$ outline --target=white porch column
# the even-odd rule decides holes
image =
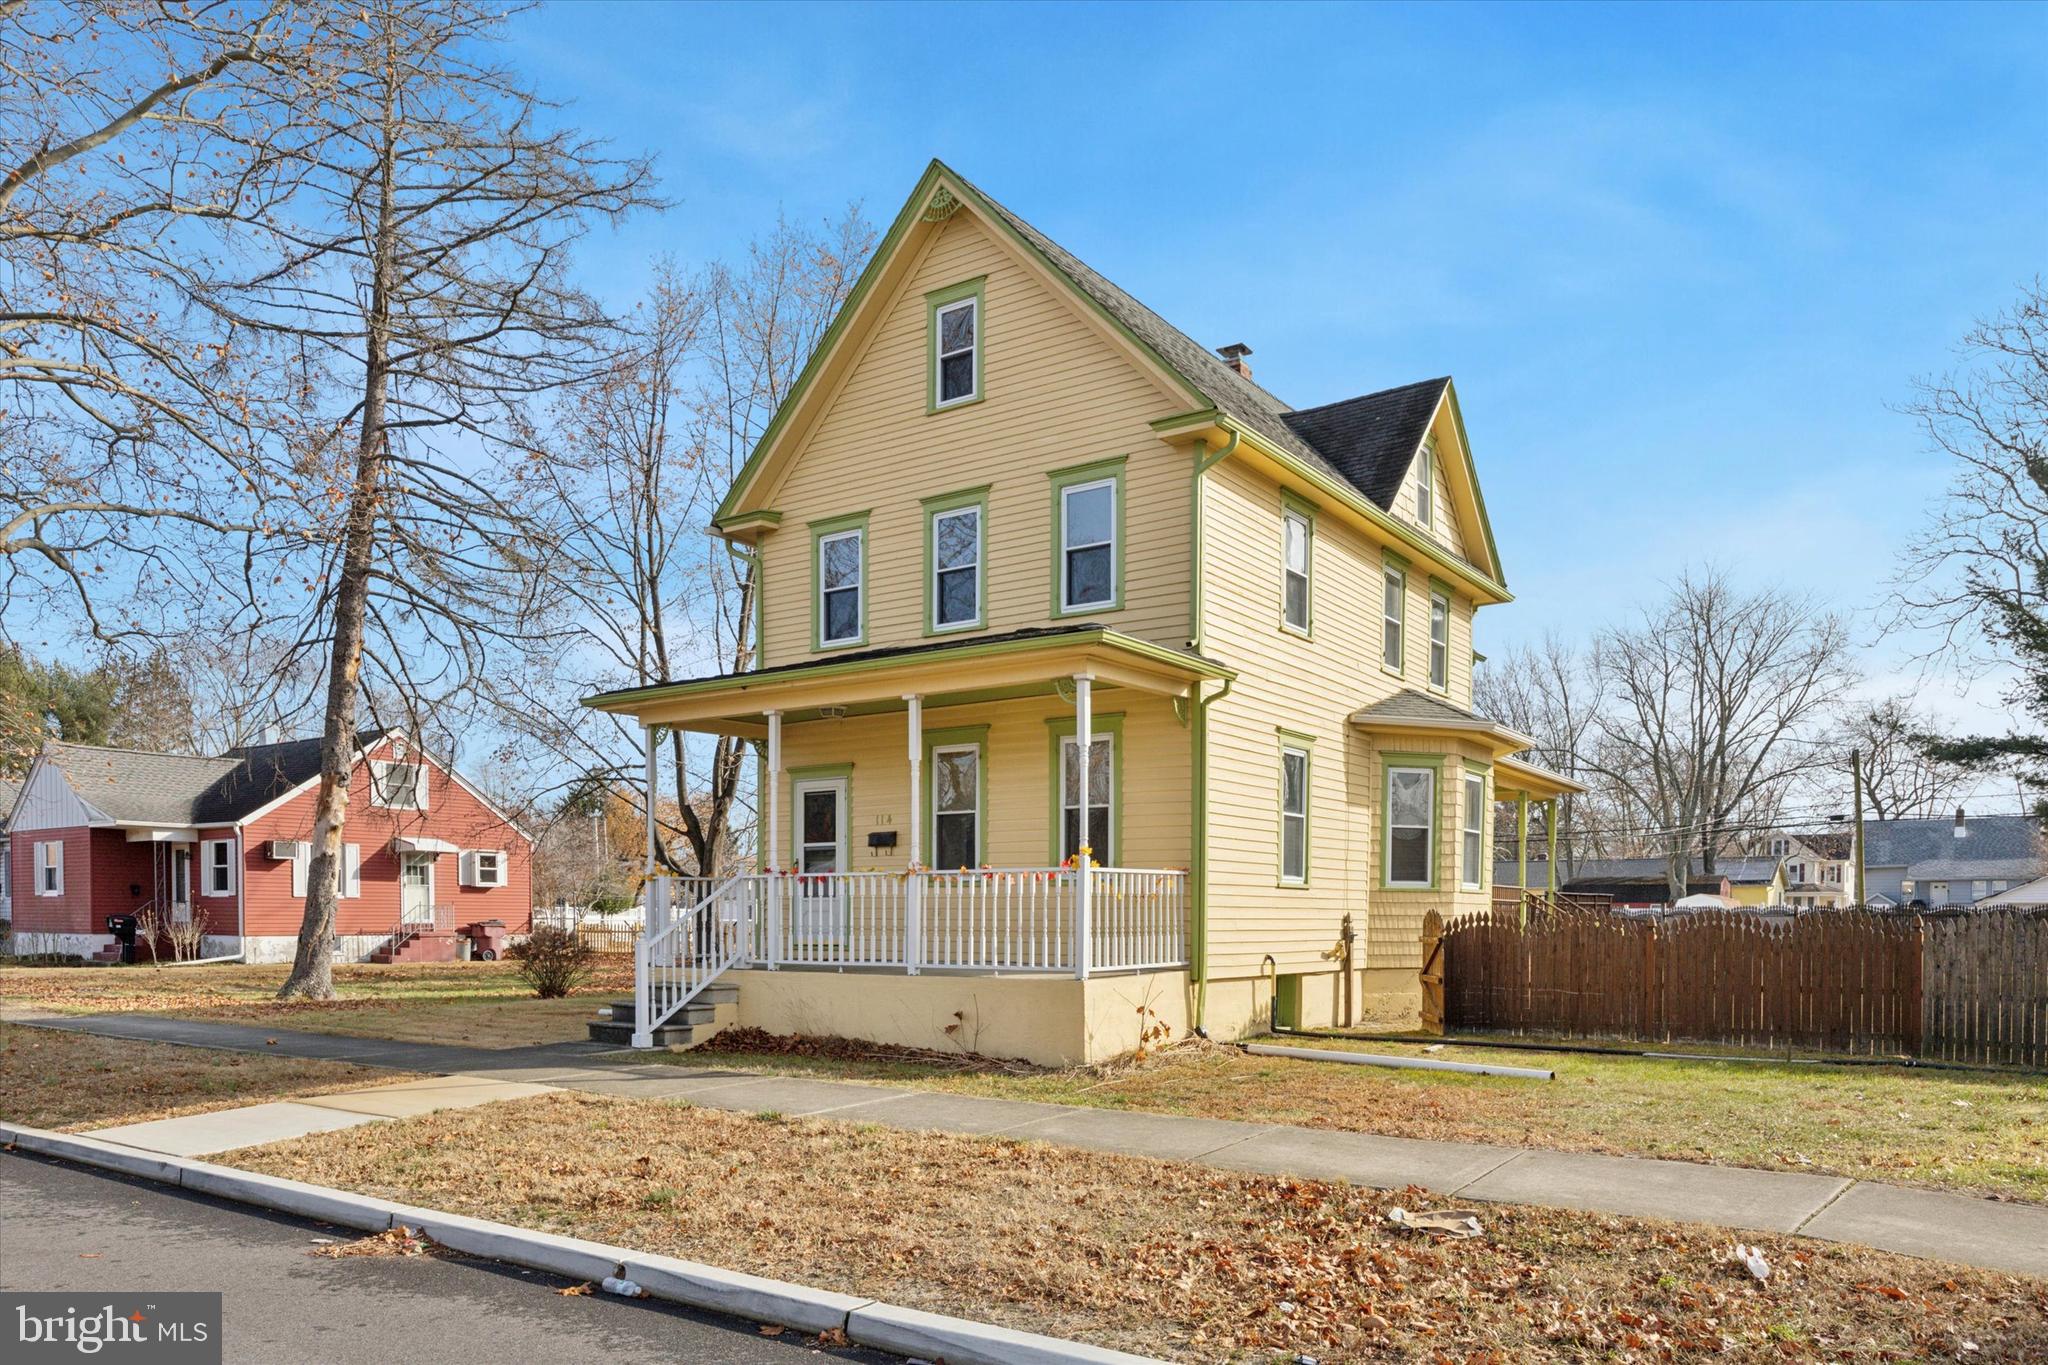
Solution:
[[[766,836],[761,851],[761,869],[768,875],[767,930],[767,968],[776,971],[782,952],[782,898],[783,878],[778,875],[780,851],[780,780],[782,768],[781,737],[781,712],[767,711]]]
[[[921,865],[922,804],[920,787],[922,736],[921,696],[905,693],[907,709],[908,770],[909,776],[909,822],[905,908],[905,946],[908,974],[918,975],[922,958],[922,897],[923,877]]]
[[[666,928],[666,897],[662,898],[661,908],[658,913],[655,880],[658,866],[657,799],[657,730],[652,724],[644,724],[643,729],[644,740],[646,845],[643,875],[643,901],[647,917],[643,937],[652,937]]]
[[[1091,918],[1091,873],[1092,851],[1089,844],[1092,753],[1092,675],[1084,673],[1074,675],[1076,720],[1076,756],[1079,789],[1076,861],[1075,924],[1074,958],[1076,978],[1085,980],[1089,974],[1092,927]],[[1056,770],[1052,778],[1057,784],[1062,777]]]

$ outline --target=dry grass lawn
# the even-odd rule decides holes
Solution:
[[[278,1001],[273,997],[290,970],[284,965],[161,969],[147,965],[107,968],[0,968],[0,1003],[14,1008],[69,1013],[139,1012],[267,1024],[282,1028],[479,1047],[510,1047],[587,1039],[585,1028],[601,999],[632,992],[631,958],[607,957],[576,995],[554,1002],[537,999],[508,962],[338,965],[333,972],[339,998],[330,1002]]]
[[[167,1118],[309,1095],[363,1089],[412,1078],[409,1074],[336,1062],[229,1053],[171,1045],[104,1038],[0,1023],[0,1118],[46,1129],[73,1130]]]
[[[1388,1226],[1389,1208],[1430,1208],[1422,1192],[1387,1193],[995,1139],[899,1132],[875,1126],[726,1113],[568,1092],[321,1135],[236,1154],[243,1167],[721,1265],[1181,1360],[1259,1359],[1501,1361],[1737,1359],[1953,1359],[2015,1361],[2048,1358],[2048,1283],[1791,1238],[1758,1239],[1775,1272],[1763,1287],[1730,1261],[1728,1234],[1702,1227],[1507,1206],[1482,1206],[1483,1237],[1443,1242]]]
[[[1342,1129],[1387,1135],[1649,1156],[1765,1168],[1823,1172],[2048,1202],[2048,1077],[2010,1073],[1693,1061],[1460,1047],[1431,1054],[1448,1059],[1552,1068],[1557,1078],[1550,1083],[1256,1057],[1230,1047],[1179,1047],[1141,1062],[1025,1074],[869,1057],[810,1057],[761,1052],[761,1035],[727,1033],[691,1053],[659,1054],[656,1060],[871,1080],[980,1095]],[[1418,1056],[1418,1046],[1351,1039],[1324,1047]]]

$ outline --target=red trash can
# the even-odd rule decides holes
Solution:
[[[502,920],[492,919],[468,925],[465,931],[472,941],[474,958],[485,960],[496,960],[502,956],[508,936],[508,929]]]

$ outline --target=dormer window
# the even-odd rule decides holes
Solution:
[[[982,280],[978,278],[928,295],[930,343],[930,408],[933,412],[974,402],[982,398]]]
[[[1434,452],[1432,446],[1425,444],[1419,453],[1416,464],[1418,483],[1416,498],[1417,520],[1423,528],[1433,527],[1434,470]]]

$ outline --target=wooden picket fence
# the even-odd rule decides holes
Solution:
[[[1934,917],[1850,910],[1812,912],[1777,921],[1744,911],[1717,911],[1642,920],[1569,906],[1533,913],[1499,910],[1444,920],[1433,911],[1424,921],[1424,1020],[1451,1030],[1728,1043],[1740,1046],[1872,1055],[1903,1055],[2048,1069],[2048,910],[1996,910]]]

